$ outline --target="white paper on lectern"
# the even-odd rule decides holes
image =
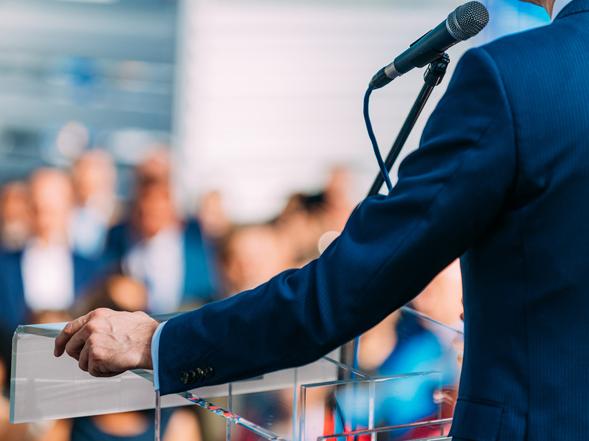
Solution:
[[[50,419],[68,418],[154,408],[155,402],[151,371],[139,371],[127,372],[114,378],[95,378],[79,369],[77,361],[67,356],[57,358],[53,356],[54,340],[66,323],[56,324],[20,326],[14,334],[12,354],[11,398],[11,423],[19,423]],[[301,368],[285,370],[265,375],[259,378],[233,383],[232,394],[249,393],[280,389],[295,385],[295,381],[316,382],[337,380],[337,368],[323,363],[314,363]],[[193,392],[204,398],[228,396],[228,384],[198,389]],[[177,395],[162,396],[162,407],[169,407],[189,405],[188,401]],[[339,349],[328,355],[332,358],[339,359]]]

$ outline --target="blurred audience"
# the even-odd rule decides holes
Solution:
[[[32,218],[32,227],[31,234],[23,249],[4,253],[0,259],[0,290],[6,307],[0,311],[0,318],[13,327],[27,320],[32,312],[44,310],[64,310],[70,308],[78,297],[98,273],[99,269],[97,263],[75,253],[71,248],[69,230],[73,205],[73,190],[68,176],[62,171],[47,168],[36,171],[30,179],[29,190]]]
[[[25,182],[14,181],[5,185],[0,193],[0,246],[3,250],[14,251],[22,249],[29,237],[31,226],[31,214],[27,187]]]
[[[167,313],[195,306],[257,286],[281,271],[304,264],[317,257],[338,237],[352,211],[350,174],[344,167],[332,169],[322,192],[291,194],[281,213],[272,221],[258,224],[234,226],[226,213],[221,194],[216,191],[205,193],[194,216],[184,216],[176,207],[172,185],[173,170],[169,152],[163,148],[152,151],[134,168],[134,185],[130,200],[124,205],[116,197],[116,169],[110,156],[102,150],[92,149],[81,155],[68,172],[46,167],[35,171],[26,182],[9,182],[0,191],[0,319],[5,323],[7,332],[0,331],[0,379],[5,385],[9,375],[10,331],[20,323],[64,321],[101,306],[119,310]],[[362,337],[357,361],[363,370],[378,376],[432,370],[442,371],[442,383],[426,378],[408,385],[395,401],[379,403],[378,423],[389,425],[424,418],[438,411],[431,396],[442,393],[453,403],[459,346],[454,340],[456,333],[436,323],[457,327],[461,310],[461,283],[458,263],[454,263],[439,275],[412,303],[415,313],[397,312]],[[138,412],[83,418],[51,424],[13,426],[7,425],[8,407],[5,388],[0,407],[0,440],[35,441],[149,440],[154,436],[152,412]],[[201,440],[200,422],[190,410],[164,412],[164,441]],[[269,398],[248,400],[252,418],[282,408],[291,395],[278,393]],[[326,394],[317,398],[317,408],[323,417],[322,408],[334,403],[340,407],[333,419],[353,417],[341,397]],[[287,414],[275,414],[275,425],[288,433],[290,421]]]
[[[95,149],[82,154],[74,163],[71,171],[75,200],[75,207],[72,218],[71,233],[71,241],[76,251],[80,254],[87,257],[96,258],[102,254],[108,230],[117,220],[120,215],[120,208],[116,196],[116,170],[109,154],[103,150]]]

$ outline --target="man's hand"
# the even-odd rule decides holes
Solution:
[[[65,352],[78,361],[81,369],[97,377],[105,377],[114,376],[131,369],[152,369],[151,350],[151,339],[159,323],[142,312],[117,312],[102,308],[94,311],[67,324],[56,340],[54,352],[55,356],[59,357]]]

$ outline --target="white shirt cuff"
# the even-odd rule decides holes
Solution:
[[[160,389],[159,384],[159,342],[162,330],[167,322],[161,322],[157,328],[152,337],[151,346],[151,351],[153,371],[153,378],[154,390],[158,391]]]

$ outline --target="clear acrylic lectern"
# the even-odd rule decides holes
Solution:
[[[404,366],[391,367],[387,375],[367,372],[342,362],[338,350],[307,366],[273,373],[252,379],[219,386],[207,387],[161,398],[161,407],[194,405],[227,420],[227,440],[351,441],[444,440],[449,430],[456,395],[458,366],[461,354],[462,332],[435,321],[409,308],[403,308],[401,315],[421,324],[436,340],[437,359],[444,361],[433,364],[415,363],[404,372]],[[153,389],[151,371],[132,371],[113,378],[94,378],[79,369],[76,361],[68,357],[54,358],[53,353],[54,340],[64,324],[20,326],[15,333],[13,343],[11,390],[11,421],[15,423],[93,415],[154,408],[156,401]],[[397,348],[408,338],[416,338],[414,333],[404,333],[402,328],[397,335]]]

